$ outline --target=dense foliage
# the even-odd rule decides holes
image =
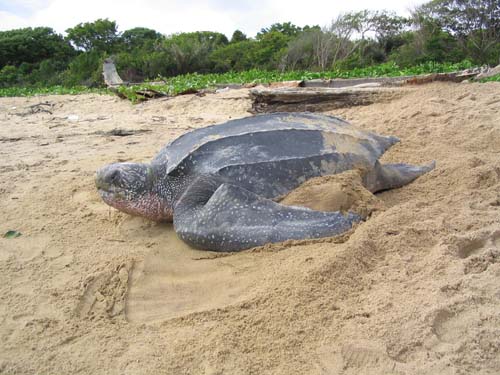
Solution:
[[[500,2],[496,0],[434,0],[417,7],[408,18],[386,11],[364,11],[341,14],[325,27],[313,26],[300,27],[289,22],[274,24],[261,30],[253,39],[236,29],[231,38],[216,32],[202,31],[165,36],[150,28],[138,27],[120,33],[116,22],[105,19],[79,24],[67,30],[65,38],[47,27],[29,28],[0,32],[0,88],[27,87],[99,87],[103,85],[101,71],[103,58],[112,56],[123,79],[129,82],[141,82],[147,80],[167,79],[168,85],[180,75],[183,82],[193,82],[203,76],[205,81],[229,79],[234,75],[236,81],[249,82],[248,76],[258,75],[257,81],[276,75],[299,77],[303,75],[324,76],[363,75],[364,69],[379,74],[393,74],[411,67],[432,71],[431,66],[447,66],[464,61],[477,65],[498,65],[500,55]]]

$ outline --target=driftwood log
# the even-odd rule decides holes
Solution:
[[[127,99],[126,95],[125,95],[119,91],[119,86],[129,86],[134,84],[128,82],[124,82],[117,72],[116,67],[112,59],[109,58],[104,60],[103,65],[103,73],[104,80],[109,90],[116,94],[118,96],[123,99]],[[145,88],[136,90],[135,91],[138,100],[146,100],[166,96],[166,94],[150,88]]]
[[[401,95],[401,90],[394,88],[384,88],[380,87],[372,88],[326,88],[318,87],[316,88],[282,88],[278,89],[266,88],[255,88],[250,91],[250,96],[253,101],[251,112],[256,113],[287,112],[310,111],[310,112],[323,111],[347,107],[371,104],[375,102],[389,101]]]
[[[308,87],[315,88],[319,87],[342,88],[351,87],[355,86],[371,84],[377,84],[380,86],[395,86],[402,85],[404,81],[415,76],[399,76],[397,77],[390,77],[358,78],[352,78],[344,79],[340,78],[330,79],[315,79],[304,81],[302,87]]]
[[[473,78],[479,74],[479,71],[475,72],[469,72],[463,71],[465,72],[441,73],[434,73],[425,75],[415,76],[405,80],[404,84],[422,84],[440,81],[443,82],[453,82],[457,83]]]
[[[377,77],[355,78],[344,79],[340,78],[330,79],[316,79],[305,81],[303,81],[301,87],[314,88],[322,87],[337,88],[341,88],[372,85],[385,86],[400,86],[408,84],[423,84],[438,81],[460,82],[474,77],[479,74],[480,70],[469,71],[445,73],[434,73],[422,75],[387,77]]]

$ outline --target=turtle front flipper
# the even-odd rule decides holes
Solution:
[[[208,178],[200,178],[189,187],[180,199],[175,208],[174,217],[174,224],[175,230],[181,239],[196,248],[215,251],[237,251],[269,243],[280,242],[291,239],[319,238],[337,235],[350,229],[353,223],[361,220],[360,216],[350,213],[345,216],[338,212],[323,212],[297,207],[283,206],[271,200],[263,198],[241,187],[228,183],[218,184],[216,180]]]

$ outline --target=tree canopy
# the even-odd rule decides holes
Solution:
[[[145,48],[150,50],[153,49],[155,42],[159,41],[163,37],[160,33],[152,29],[147,28],[143,27],[135,27],[137,28],[129,29],[122,33],[121,38],[121,43],[123,43],[123,47],[128,51],[132,51],[136,49],[143,49]]]
[[[37,63],[50,58],[64,61],[75,55],[75,51],[62,36],[54,32],[54,30],[48,27],[39,27],[35,28],[27,28],[0,32],[0,68],[6,65],[20,66],[23,63]]]
[[[67,39],[78,49],[88,52],[93,51],[110,53],[115,51],[115,48],[119,40],[119,35],[117,29],[117,25],[115,21],[111,21],[107,19],[99,19],[93,22],[81,23],[72,28],[67,29]]]
[[[92,22],[80,23],[68,29],[65,37],[48,27],[27,28],[0,32],[0,86],[61,84],[66,85],[84,84],[90,86],[102,85],[101,68],[103,59],[112,56],[123,79],[134,82],[189,73],[201,73],[239,71],[254,69],[290,71],[295,70],[323,71],[341,68],[349,69],[387,62],[393,62],[404,68],[428,61],[454,63],[467,59],[476,64],[498,65],[500,53],[500,2],[496,0],[432,0],[415,8],[410,17],[403,17],[392,12],[367,10],[346,13],[331,17],[332,21],[324,27],[307,25],[302,27],[289,22],[274,23],[261,29],[254,37],[250,37],[240,30],[235,30],[229,39],[219,32],[203,31],[164,35],[151,28],[137,27],[119,33],[117,22],[107,19],[98,19]]]
[[[480,62],[485,63],[499,56],[500,30],[500,1],[496,0],[435,0],[423,5],[416,11],[420,13],[420,17],[432,20],[440,30],[450,35],[458,41],[465,53],[469,52],[472,58]]]

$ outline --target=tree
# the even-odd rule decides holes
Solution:
[[[313,34],[313,50],[316,62],[319,69],[324,70],[331,66],[335,66],[337,62],[350,56],[359,46],[360,41],[350,41],[356,31],[363,36],[366,31],[362,22],[361,13],[354,13],[350,13],[340,14],[337,18],[332,21],[329,27],[322,28],[324,29]]]
[[[417,10],[422,17],[427,17],[431,19],[439,25],[443,31],[455,36],[461,42],[462,48],[470,53],[472,58],[481,63],[498,63],[498,52],[500,52],[500,2],[497,0],[435,0],[423,5]]]
[[[314,41],[317,33],[321,33],[320,29],[312,29],[302,33],[296,38],[292,39],[288,44],[287,50],[282,62],[282,70],[288,69],[292,70],[303,69],[311,69],[314,64]]]
[[[67,61],[76,54],[73,49],[64,39],[60,34],[55,33],[53,29],[46,27],[38,27],[36,28],[26,28],[0,32],[0,68],[6,65],[18,66],[23,63],[36,64],[48,58],[54,58],[63,61]]]
[[[103,57],[96,51],[92,51],[85,53],[81,53],[72,60],[68,68],[65,72],[64,78],[65,82],[64,83],[69,86],[81,85],[92,86],[97,86],[103,84],[102,71],[102,67]]]
[[[220,71],[245,71],[256,67],[256,52],[258,48],[258,42],[252,39],[248,39],[240,42],[233,42],[217,49],[211,54],[210,59],[213,61],[215,70]]]
[[[405,18],[397,16],[394,12],[363,10],[358,12],[352,12],[345,15],[347,24],[349,22],[354,29],[356,34],[361,37],[353,43],[354,49],[350,55],[343,58],[342,65],[345,68],[360,67],[377,63],[383,62],[392,50],[403,44],[404,40],[401,35],[409,23]]]
[[[136,49],[140,49],[153,50],[155,42],[159,40],[162,36],[161,34],[154,30],[148,28],[140,27],[135,27],[137,28],[130,29],[123,32],[121,36],[121,42],[126,50],[130,51]]]
[[[6,87],[13,86],[17,84],[19,79],[19,74],[18,69],[14,66],[10,65],[6,65],[1,69],[0,70],[0,87]]]
[[[110,53],[114,52],[119,40],[119,35],[117,29],[116,21],[111,21],[107,19],[99,19],[93,22],[81,23],[72,28],[67,29],[67,39],[77,48],[86,52],[93,51],[101,53],[105,52]]]
[[[129,82],[139,82],[145,79],[154,79],[160,76],[164,77],[174,75],[176,72],[176,65],[171,54],[169,52],[162,50],[144,53],[142,49],[137,49],[130,52],[121,52],[115,55],[114,56],[115,63],[120,76],[120,77]]]
[[[266,34],[274,32],[280,33],[286,36],[291,38],[297,36],[302,30],[301,28],[295,25],[290,22],[286,22],[284,23],[273,23],[270,27],[266,28],[262,28],[260,32],[257,34],[256,39],[261,40]]]
[[[162,49],[170,53],[176,65],[176,74],[182,74],[194,72],[210,72],[214,65],[210,58],[211,53],[217,49],[228,44],[227,38],[224,34],[213,32],[194,32],[190,33],[182,33],[173,35],[165,39]]]
[[[442,62],[459,62],[465,58],[464,50],[460,48],[457,38],[442,28],[439,20],[429,16],[428,10],[418,7],[412,13],[410,21],[414,29],[413,31],[405,31],[398,35],[401,39],[400,45],[396,48],[393,48],[390,53],[390,59],[402,66],[411,66],[429,61]]]
[[[247,36],[241,31],[239,30],[235,30],[231,38],[230,43],[234,43],[241,42],[247,40]]]
[[[382,11],[375,11],[371,17],[371,22],[373,26],[372,30],[374,31],[376,40],[387,56],[392,50],[404,44],[404,39],[401,34],[408,29],[410,25],[410,20],[404,17],[398,16],[394,12]]]
[[[287,45],[290,39],[287,35],[277,31],[271,31],[262,35],[255,45],[255,66],[261,69],[277,69],[279,66],[282,59],[286,52]]]

